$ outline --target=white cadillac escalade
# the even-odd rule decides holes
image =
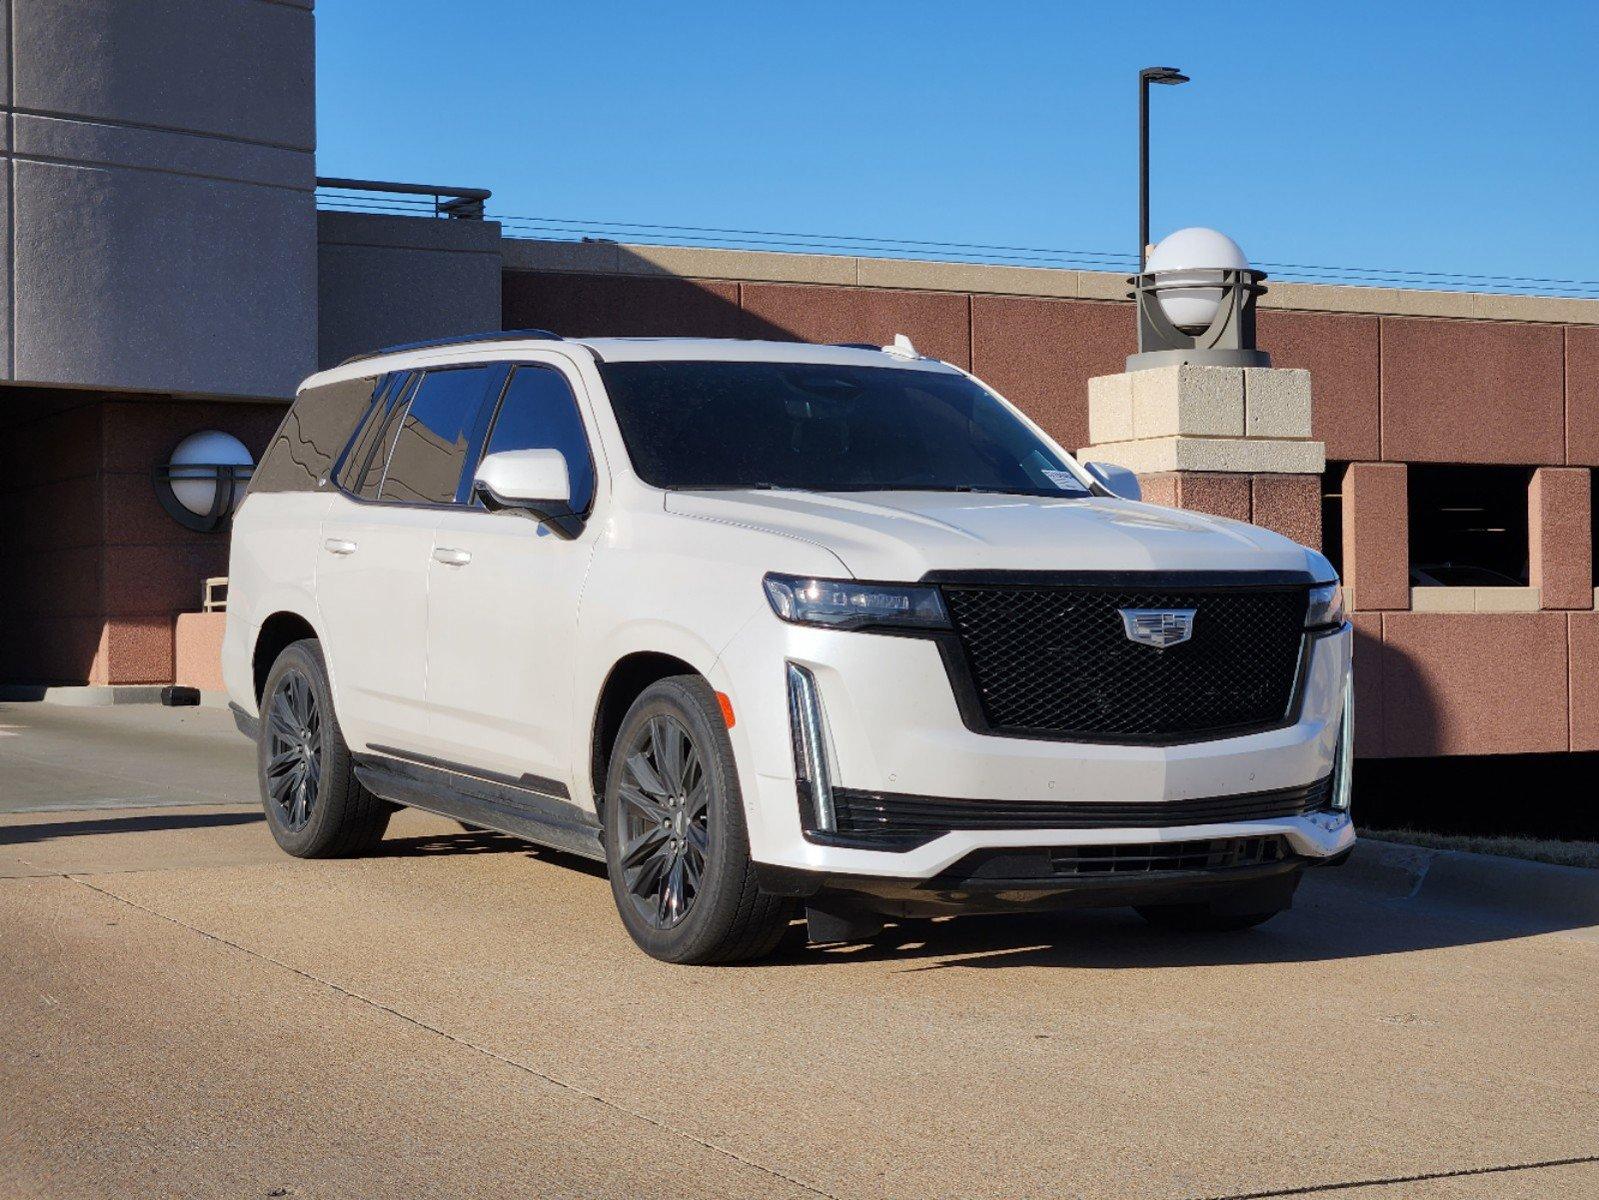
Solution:
[[[234,522],[224,671],[239,726],[257,737],[262,800],[274,838],[292,855],[356,854],[381,839],[392,810],[406,804],[605,862],[623,925],[649,955],[694,964],[767,954],[802,908],[815,942],[867,936],[889,918],[1126,904],[1163,926],[1240,930],[1288,907],[1304,867],[1341,861],[1350,852],[1350,640],[1337,578],[1323,555],[1255,526],[1138,503],[1136,479],[1119,469],[1080,465],[1017,409],[963,370],[918,356],[903,339],[885,349],[746,341],[562,338],[532,330],[401,347],[352,360],[308,379],[261,462]]]

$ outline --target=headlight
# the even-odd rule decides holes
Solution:
[[[937,588],[785,576],[773,573],[765,576],[763,583],[768,600],[777,616],[791,622],[841,629],[880,627],[933,629],[949,628],[950,623]]]
[[[1344,606],[1340,583],[1334,582],[1314,585],[1310,590],[1306,629],[1326,629],[1341,626],[1345,618]]]

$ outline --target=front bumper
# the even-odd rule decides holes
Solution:
[[[794,626],[763,615],[750,622],[724,651],[716,666],[717,686],[731,694],[740,719],[731,733],[742,779],[752,856],[764,868],[813,876],[834,889],[839,879],[917,881],[927,886],[978,852],[1079,846],[1142,845],[1261,836],[1281,837],[1298,864],[1341,857],[1354,844],[1354,828],[1346,812],[1314,811],[1255,820],[1227,819],[1223,810],[1197,823],[1179,812],[1185,803],[1304,787],[1333,774],[1349,674],[1351,633],[1348,627],[1310,639],[1294,722],[1243,736],[1170,745],[1137,745],[1035,740],[975,733],[963,721],[938,648],[926,639]],[[800,664],[814,677],[825,719],[825,742],[835,785],[853,790],[972,802],[1103,805],[1104,821],[1076,828],[957,828],[910,847],[888,849],[832,844],[806,831],[797,783],[784,664]],[[1148,809],[1170,803],[1175,817],[1170,825],[1151,824]],[[1128,804],[1129,820],[1115,820],[1116,804]],[[1045,890],[1061,886],[1054,878],[1039,880]]]
[[[805,899],[810,907],[837,914],[860,913],[909,918],[1042,911],[1077,908],[1207,903],[1218,911],[1263,912],[1288,908],[1305,867],[1339,862],[1343,859],[1309,859],[1290,852],[1279,838],[1247,838],[1181,845],[1275,844],[1277,854],[1235,864],[1152,871],[1097,870],[1087,874],[1062,873],[1057,854],[1048,850],[978,851],[930,879],[821,873],[757,865],[761,887],[769,893]]]

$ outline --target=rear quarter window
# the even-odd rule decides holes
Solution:
[[[380,381],[378,377],[365,377],[308,388],[299,394],[253,473],[248,493],[313,491],[325,486],[334,462],[371,405]]]

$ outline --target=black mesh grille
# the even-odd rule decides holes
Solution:
[[[1009,801],[960,799],[835,788],[832,793],[838,839],[853,845],[898,849],[911,848],[954,830],[1003,830],[1161,828],[1295,817],[1327,808],[1331,797],[1331,776],[1308,785],[1255,793],[1165,801]]]
[[[1116,741],[1176,741],[1270,726],[1284,720],[1295,686],[1307,600],[1305,587],[1191,589],[945,584],[943,590],[987,725],[995,732]],[[1129,640],[1119,609],[1195,609],[1190,640],[1160,649]]]

